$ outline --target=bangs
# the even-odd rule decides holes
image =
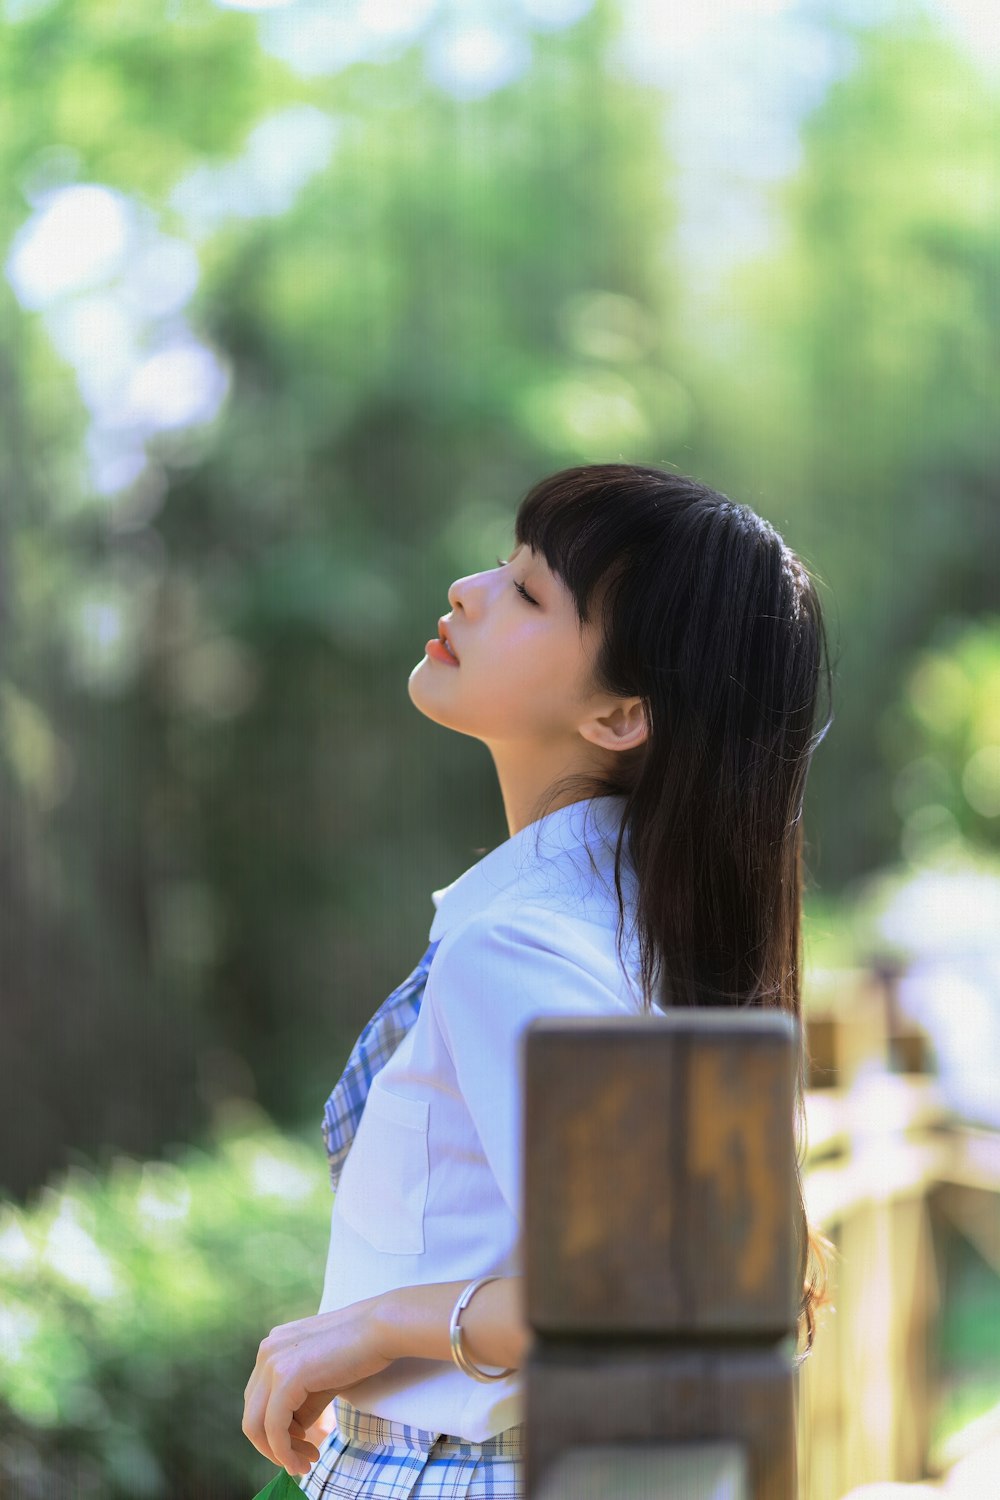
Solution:
[[[539,481],[525,496],[517,509],[514,530],[516,544],[527,546],[544,559],[552,573],[558,577],[572,595],[581,627],[593,620],[595,600],[602,602],[616,578],[627,568],[631,554],[637,551],[636,515],[622,492],[622,479],[641,480],[645,472],[628,465],[593,465],[564,469]],[[644,471],[651,477],[655,471]]]

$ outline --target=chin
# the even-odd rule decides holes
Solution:
[[[421,682],[428,676],[429,669],[434,665],[424,658],[412,669],[407,680],[407,690],[411,701],[423,711]]]
[[[421,684],[428,676],[428,672],[421,672],[419,664],[411,673],[407,681],[408,696],[419,712],[430,721],[444,728],[461,733],[467,733],[460,724],[455,722],[453,716],[455,709],[453,705],[448,705],[445,697],[435,703],[433,693],[428,691],[427,702],[423,700]],[[430,663],[432,671],[435,664]]]

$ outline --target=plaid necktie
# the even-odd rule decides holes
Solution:
[[[439,939],[432,942],[411,975],[383,1001],[356,1041],[344,1072],[325,1104],[322,1129],[330,1164],[331,1186],[336,1190],[343,1165],[353,1140],[373,1077],[391,1057],[418,1015],[432,957],[439,943]]]

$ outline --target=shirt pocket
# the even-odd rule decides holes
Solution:
[[[380,1253],[413,1255],[424,1253],[424,1218],[429,1178],[428,1127],[429,1102],[402,1096],[378,1085],[377,1076],[370,1088],[358,1128],[344,1163],[335,1198],[337,1210],[350,1227]]]

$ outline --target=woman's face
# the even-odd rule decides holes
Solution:
[[[516,548],[503,566],[466,576],[453,583],[447,593],[452,612],[444,618],[459,662],[457,667],[425,655],[409,677],[410,695],[415,704],[436,721],[489,743],[511,741],[572,744],[575,720],[584,714],[579,696],[589,681],[591,636],[581,639],[572,596],[541,559],[523,546]],[[432,635],[437,636],[437,619],[430,623]]]
[[[523,790],[514,800],[522,806],[525,791],[536,782],[539,792],[558,777],[575,772],[592,772],[606,761],[605,749],[630,748],[639,741],[624,724],[625,709],[635,701],[593,691],[592,674],[599,638],[593,622],[580,630],[572,595],[540,557],[523,545],[514,549],[504,565],[457,579],[447,593],[452,611],[445,619],[459,662],[457,666],[424,655],[407,680],[410,699],[427,717],[444,726],[482,740],[492,751],[505,793],[515,786]],[[437,619],[428,633],[437,636]]]

